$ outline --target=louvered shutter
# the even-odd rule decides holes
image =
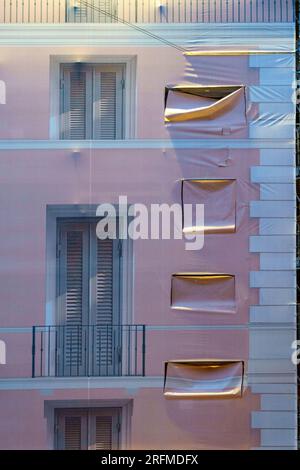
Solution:
[[[65,440],[64,449],[67,450],[80,450],[81,448],[81,417],[79,416],[66,416],[65,419],[65,431],[64,442]]]
[[[56,441],[56,447],[61,450],[88,450],[88,410],[80,409],[61,409],[56,411],[57,432]]]
[[[121,416],[121,410],[118,408],[98,408],[98,409],[89,409],[89,437],[90,435],[89,449],[94,450],[102,450],[119,449],[119,439]]]
[[[104,139],[123,139],[123,83],[124,67],[121,65],[111,65],[85,64],[77,63],[75,64],[62,64],[61,69],[61,138],[74,140],[95,139],[99,140]]]
[[[92,117],[91,113],[92,93],[92,70],[81,64],[72,64],[70,65],[63,65],[61,73],[62,97],[61,122],[62,130],[61,135],[63,139],[82,140],[91,138],[91,127]]]
[[[122,139],[122,124],[123,118],[122,114],[123,104],[123,66],[106,66],[95,66],[94,71],[93,106],[94,107],[93,114],[94,118],[93,135],[94,139]]]
[[[94,346],[93,363],[93,375],[119,375],[121,336],[119,307],[120,285],[120,255],[117,241],[109,239],[105,240],[101,240],[96,237],[96,228],[91,231],[92,241],[92,271],[91,276],[92,280],[91,299],[91,314],[94,327],[94,333],[93,342]]]
[[[117,342],[116,334],[118,334],[118,326],[114,327],[114,314],[118,313],[114,311],[114,294],[113,290],[114,278],[114,245],[113,240],[101,240],[97,239],[97,272],[96,301],[96,322],[97,328],[96,349],[96,355],[97,365],[104,375],[115,375],[114,366],[117,366],[116,346]]]
[[[55,447],[61,450],[107,450],[119,448],[121,424],[121,408],[70,408],[68,409],[55,409],[56,432]]]
[[[96,416],[96,433],[95,431],[96,436],[96,440],[95,444],[96,450],[107,450],[112,449],[112,416]]]
[[[71,376],[87,375],[98,376],[119,375],[120,369],[122,334],[120,323],[120,255],[119,244],[117,240],[101,240],[96,237],[96,222],[62,222],[59,226],[59,293],[58,298],[60,327],[58,328],[60,357],[56,375]]]
[[[74,376],[86,374],[87,361],[85,355],[86,346],[89,340],[88,336],[89,332],[87,327],[88,323],[88,315],[89,303],[88,299],[89,287],[89,230],[86,224],[81,224],[63,223],[60,227],[60,233],[59,282],[60,326],[58,330],[60,350],[60,360],[58,366],[58,375],[67,375]]]
[[[109,23],[117,21],[114,17],[118,16],[117,15],[117,0],[84,0],[86,4],[80,4],[80,1],[76,0],[68,0],[67,10],[67,14],[68,22],[91,23]],[[107,14],[103,13],[106,12]]]

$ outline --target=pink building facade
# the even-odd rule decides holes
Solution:
[[[210,2],[139,2],[135,12],[132,2],[89,1],[85,2],[47,2],[12,2],[13,7],[0,7],[0,180],[0,258],[1,274],[0,449],[261,449],[297,448],[297,374],[291,359],[296,332],[295,209],[295,109],[293,84],[295,74],[293,2],[221,2],[218,8]],[[119,207],[119,196],[126,196],[129,205],[204,203],[204,248],[187,250],[187,239],[133,239],[99,240],[96,233],[100,203],[116,206],[116,225],[126,224],[124,207]],[[196,233],[197,227],[186,227],[183,220],[179,230]]]

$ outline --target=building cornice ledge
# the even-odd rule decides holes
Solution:
[[[212,23],[208,24],[198,23],[176,23],[152,24],[138,24],[138,26],[179,45],[189,47],[210,45],[243,46],[261,47],[285,51],[294,50],[294,23]],[[0,24],[0,46],[81,46],[167,46],[156,39],[125,25],[119,24],[62,24]],[[282,48],[282,39],[286,40]]]
[[[85,140],[81,141],[67,140],[0,140],[0,151],[17,150],[23,151],[26,150],[69,150],[73,152],[77,152],[81,150],[112,149],[110,150],[122,149],[165,149],[176,148],[180,149],[215,148],[259,148],[290,148],[295,149],[295,144],[293,140],[283,139],[225,139],[221,138],[219,139],[140,139],[116,140],[95,140],[91,141]]]
[[[0,390],[34,390],[69,389],[117,389],[115,388],[124,389],[151,388],[163,388],[163,377],[155,376],[151,377],[72,377],[28,378],[0,379]]]

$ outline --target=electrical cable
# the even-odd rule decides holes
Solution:
[[[188,50],[171,42],[165,39],[160,36],[153,33],[152,32],[123,19],[117,16],[91,4],[85,0],[78,0],[78,3],[102,14],[109,17],[119,23],[121,23],[134,29],[166,45],[176,49],[184,53]]]

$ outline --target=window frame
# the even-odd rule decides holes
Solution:
[[[82,226],[87,226],[84,228],[88,236],[87,251],[84,255],[84,261],[86,261],[86,275],[88,280],[87,295],[87,303],[93,305],[89,307],[89,315],[84,321],[83,325],[90,325],[96,323],[96,318],[95,305],[94,305],[96,293],[91,291],[95,289],[94,283],[92,280],[94,271],[96,270],[95,262],[96,252],[96,234],[92,238],[92,231],[95,227],[96,232],[96,225],[99,220],[99,217],[84,217],[82,218],[78,217],[74,218],[66,217],[57,217],[57,234],[56,238],[58,244],[61,248],[62,239],[60,238],[63,231],[81,229]],[[118,297],[116,301],[114,316],[117,320],[116,324],[120,324],[121,319],[119,318],[120,312],[120,304],[122,300],[120,285],[122,272],[120,252],[118,253],[119,245],[118,247],[119,240],[113,240],[113,265],[114,269],[113,280],[114,285],[113,290],[115,295],[117,290]],[[63,262],[62,251],[57,259],[56,273],[57,285],[57,298],[61,298]],[[57,317],[56,315],[57,324],[64,324],[65,318],[64,306],[59,303],[57,306]],[[120,264],[120,266],[116,267],[115,265]]]
[[[48,205],[46,216],[46,291],[45,314],[45,325],[53,326],[57,326],[57,228],[58,220],[62,218],[83,219],[97,219],[96,212],[98,205]],[[134,305],[133,300],[134,278],[134,249],[132,240],[129,238],[126,240],[122,240],[122,262],[120,278],[120,285],[122,293],[120,300],[121,324],[134,324]],[[118,214],[116,206],[116,215],[120,223],[123,223],[121,214]]]
[[[85,106],[84,129],[85,136],[82,140],[99,140],[94,137],[97,132],[97,127],[96,123],[100,117],[97,111],[97,99],[96,97],[98,92],[96,84],[97,80],[97,74],[101,73],[110,72],[114,72],[116,77],[115,100],[115,123],[114,130],[116,137],[115,139],[102,139],[105,140],[123,140],[124,132],[124,90],[123,85],[125,78],[125,64],[110,64],[82,63],[81,70],[85,75]],[[60,140],[72,140],[68,134],[71,134],[70,115],[68,117],[64,114],[68,111],[68,106],[71,100],[71,85],[72,87],[71,74],[76,71],[69,68],[70,64],[60,63]],[[75,67],[72,63],[70,67]]]
[[[55,416],[56,410],[61,409],[91,408],[95,409],[112,408],[120,408],[120,415],[121,427],[119,437],[119,449],[127,450],[131,448],[131,421],[133,409],[133,399],[101,399],[97,400],[93,399],[84,399],[78,400],[71,399],[67,400],[44,400],[44,416],[46,420],[47,430],[47,447],[49,451],[55,449],[56,437],[56,427]]]
[[[78,231],[84,234],[85,240],[83,247],[83,263],[84,267],[82,283],[86,286],[82,293],[82,301],[86,308],[83,309],[82,322],[82,329],[81,335],[87,334],[89,338],[89,346],[90,350],[89,355],[90,359],[87,364],[81,363],[79,376],[86,375],[81,371],[85,371],[89,375],[93,375],[95,368],[100,370],[97,360],[92,354],[95,337],[91,338],[92,331],[88,326],[97,325],[96,298],[97,297],[94,276],[96,270],[97,244],[96,227],[100,217],[59,217],[56,219],[57,229],[57,234],[56,239],[58,247],[56,270],[56,280],[57,284],[56,291],[56,317],[55,321],[57,326],[67,326],[67,315],[65,301],[63,294],[63,287],[66,281],[65,263],[67,254],[63,245],[63,233],[70,231]],[[122,257],[120,253],[119,239],[112,241],[112,247],[113,251],[112,258],[113,285],[112,290],[113,299],[112,310],[112,321],[111,325],[121,325],[122,323]],[[121,363],[117,363],[113,362],[109,367],[112,376],[119,376],[122,374]],[[68,367],[63,361],[62,365],[58,363],[59,370],[57,375],[68,376]],[[114,342],[116,348],[121,347],[117,338]],[[65,336],[59,334],[60,341],[66,341]],[[64,346],[60,345],[61,351],[64,351]],[[125,349],[121,348],[122,354],[125,354]],[[82,352],[82,361],[84,357],[83,350]]]
[[[64,64],[73,64],[80,63],[88,65],[109,65],[118,64],[124,66],[124,79],[125,83],[123,92],[122,115],[123,124],[122,126],[123,130],[122,141],[136,138],[136,62],[137,57],[134,55],[130,56],[126,55],[123,56],[119,55],[102,56],[96,55],[64,55],[58,56],[50,56],[50,112],[49,135],[50,140],[66,141],[61,136],[61,65]],[[83,142],[91,139],[82,139]],[[110,141],[108,138],[104,141]]]
[[[55,434],[54,438],[56,450],[65,450],[63,445],[65,436],[65,431],[60,429],[63,425],[63,421],[65,417],[80,416],[82,420],[83,433],[81,436],[82,445],[86,445],[87,448],[79,449],[82,450],[95,450],[95,442],[93,442],[93,438],[95,438],[96,430],[96,426],[95,424],[97,416],[110,416],[112,419],[112,450],[116,450],[120,449],[121,435],[121,428],[122,410],[118,407],[111,408],[105,407],[99,408],[89,407],[87,408],[58,408],[54,410],[55,416]]]

